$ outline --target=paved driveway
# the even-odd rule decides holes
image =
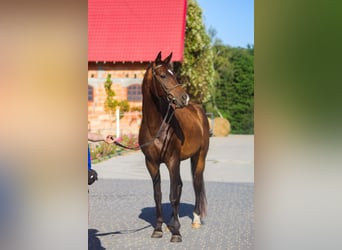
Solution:
[[[194,206],[194,194],[191,181],[189,160],[182,162],[181,171],[183,186],[180,209],[181,233],[183,237],[183,243],[170,243],[171,234],[165,231],[162,239],[150,239],[155,223],[153,192],[152,183],[144,164],[144,156],[140,151],[128,153],[97,164],[93,166],[99,175],[99,180],[89,187],[89,200],[90,204],[88,236],[89,249],[226,249],[254,249],[254,208],[253,204],[254,184],[254,136],[238,135],[231,135],[227,137],[212,137],[206,165],[205,176],[208,205],[208,215],[205,219],[202,227],[197,230],[191,228],[192,213]],[[161,168],[164,220],[167,222],[172,211],[168,200],[169,192],[169,181],[167,169],[163,164]]]

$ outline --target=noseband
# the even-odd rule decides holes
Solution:
[[[178,83],[170,88],[167,88],[163,83],[163,79],[159,80],[157,75],[155,71],[155,70],[164,65],[157,65],[156,67],[152,67],[153,83],[156,94],[157,92],[157,91],[155,83],[155,79],[160,83],[163,89],[166,94],[167,99],[169,103],[170,103],[176,99],[169,93],[174,89],[181,86],[181,84],[178,84]],[[160,98],[160,96],[157,97]]]

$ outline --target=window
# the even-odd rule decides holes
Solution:
[[[128,101],[133,101],[131,102],[137,101],[135,102],[142,101],[141,85],[139,84],[133,84],[128,87],[128,95],[127,97]]]
[[[94,98],[94,88],[92,86],[88,85],[88,102],[93,102]]]

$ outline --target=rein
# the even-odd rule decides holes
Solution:
[[[168,124],[171,120],[174,114],[174,110],[171,109],[171,103],[169,103],[167,111],[159,128],[155,136],[149,141],[141,145],[138,145],[134,147],[130,147],[122,144],[116,140],[113,143],[123,148],[131,150],[137,150],[152,143],[155,139],[159,138],[160,134],[162,130],[162,128],[164,124]],[[167,118],[169,114],[170,110],[171,111],[170,116],[167,120]]]
[[[159,138],[160,135],[164,124],[168,124],[171,120],[174,114],[174,110],[171,109],[172,101],[174,101],[174,97],[170,98],[171,94],[169,93],[174,89],[180,86],[181,86],[181,84],[177,84],[168,89],[161,81],[157,79],[160,83],[162,87],[166,94],[167,99],[169,102],[168,108],[166,113],[160,126],[155,136],[149,141],[141,145],[138,145],[134,147],[130,147],[122,144],[116,140],[113,143],[123,148],[131,150],[137,150],[150,144],[156,139]],[[157,93],[156,85],[155,82],[155,78],[157,78],[157,76],[155,72],[155,68],[156,69],[162,66],[163,65],[159,65],[155,67],[152,67],[152,73],[153,85],[155,93]],[[159,102],[160,106],[161,104],[161,100],[160,96],[157,95]],[[170,116],[168,119],[169,114],[170,112]]]

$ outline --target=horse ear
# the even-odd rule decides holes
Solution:
[[[169,64],[171,60],[172,56],[173,53],[171,51],[170,55],[163,61],[167,64]]]
[[[155,60],[155,62],[161,62],[161,51],[160,51],[157,56]]]

